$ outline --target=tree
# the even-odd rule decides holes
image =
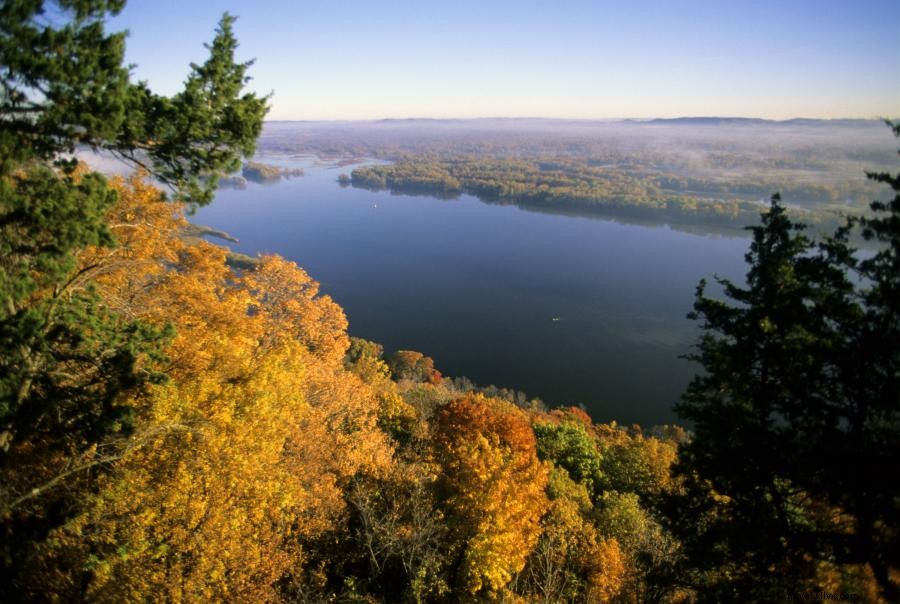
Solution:
[[[866,286],[860,293],[865,319],[847,358],[857,363],[851,365],[846,377],[847,434],[839,475],[846,480],[839,492],[839,503],[851,510],[857,520],[855,542],[850,544],[849,558],[870,564],[881,587],[888,599],[900,600],[900,514],[900,488],[890,473],[900,455],[900,315],[900,173],[867,173],[868,179],[889,186],[894,196],[889,202],[874,201],[870,206],[874,216],[859,219],[863,238],[880,246],[878,252],[856,263],[852,257],[846,261]],[[840,244],[846,244],[845,229],[838,234],[838,241],[825,249],[840,259],[847,257]],[[889,123],[896,138],[900,136],[900,122]]]
[[[602,489],[623,492],[633,492],[641,496],[642,500],[653,499],[671,487],[671,467],[677,456],[677,448],[675,444],[636,431],[629,434],[620,428],[611,429],[605,425],[595,426],[596,431],[601,434],[600,447],[602,458],[600,468],[603,480],[599,485]]]
[[[89,484],[66,484],[73,497],[72,518],[49,530],[48,539],[33,543],[16,583],[18,599],[79,599],[123,601],[138,599],[230,599],[264,601],[275,599],[281,585],[293,585],[311,553],[308,543],[337,528],[345,511],[344,492],[350,480],[385,470],[391,454],[383,434],[376,428],[378,400],[370,386],[335,364],[320,344],[347,336],[333,314],[334,303],[324,296],[298,296],[295,305],[279,304],[281,292],[316,292],[318,284],[293,265],[277,258],[261,257],[257,274],[231,272],[223,249],[206,242],[183,241],[183,211],[180,205],[164,202],[159,191],[136,176],[127,183],[114,179],[119,200],[107,218],[120,243],[115,249],[93,246],[78,254],[79,270],[90,278],[110,311],[148,325],[173,325],[176,331],[166,345],[168,382],[119,395],[135,412],[135,433],[102,443],[102,450],[115,450]]]
[[[333,367],[341,367],[350,343],[346,330],[348,323],[342,309],[328,296],[319,294],[319,284],[294,263],[277,256],[265,256],[255,270],[246,273],[243,277],[244,284],[254,293],[254,308],[259,312],[265,311],[267,315],[280,323],[281,332],[272,331],[267,335],[271,338],[293,338],[301,342],[319,359]]]
[[[159,179],[173,187],[179,197],[195,203],[209,203],[219,176],[239,168],[241,155],[252,155],[267,107],[267,99],[241,91],[248,80],[246,72],[252,62],[236,63],[233,56],[237,46],[232,29],[235,18],[226,13],[221,19],[213,43],[207,46],[211,57],[202,65],[193,64],[183,91],[170,98],[153,94],[144,82],[132,83],[124,61],[125,33],[106,34],[103,20],[124,8],[125,0],[66,0],[50,1],[10,0],[0,8],[0,146],[0,174],[6,176],[33,160],[71,166],[60,160],[60,153],[72,153],[79,144],[110,151],[132,163],[146,166]]]
[[[552,466],[547,487],[550,507],[541,520],[541,534],[516,582],[516,591],[525,595],[534,602],[609,601],[619,593],[626,573],[625,558],[619,544],[614,538],[602,539],[591,520],[595,510],[585,486],[574,482],[562,468]]]
[[[14,574],[28,562],[27,550],[78,508],[76,482],[120,454],[109,443],[128,434],[133,413],[123,394],[161,380],[162,345],[172,334],[163,324],[151,325],[112,311],[88,277],[93,267],[77,265],[78,252],[91,245],[111,249],[116,241],[104,220],[117,198],[101,175],[80,169],[64,156],[80,146],[108,150],[136,165],[146,166],[172,189],[176,197],[196,203],[209,202],[219,174],[235,168],[242,155],[251,154],[267,108],[266,99],[242,92],[249,63],[235,63],[231,15],[222,18],[206,64],[193,66],[184,91],[170,98],[154,95],[144,83],[133,83],[123,62],[124,33],[106,34],[103,21],[123,8],[123,0],[11,0],[0,5],[0,486],[3,589],[15,589]]]
[[[693,379],[676,410],[694,425],[694,438],[681,448],[679,466],[686,489],[670,512],[670,523],[684,541],[693,572],[707,597],[754,596],[758,598],[783,597],[786,592],[824,583],[823,570],[836,564],[852,570],[847,576],[875,578],[885,598],[896,600],[898,587],[889,577],[900,565],[897,544],[900,494],[892,467],[900,456],[900,353],[896,342],[900,341],[900,177],[880,173],[869,177],[892,186],[895,196],[891,203],[871,203],[872,217],[851,221],[817,245],[803,235],[804,227],[789,220],[778,196],[753,232],[746,288],[719,279],[725,299],[707,296],[705,282],[699,285],[692,318],[701,319],[704,331],[691,358],[702,365],[705,373]],[[850,233],[859,227],[862,235],[880,246],[873,255],[861,259],[849,242]]]
[[[497,596],[522,568],[540,533],[539,521],[549,504],[544,491],[547,478],[547,468],[538,460],[535,437],[525,412],[504,401],[486,398],[480,395],[472,395],[446,404],[434,419],[433,453],[442,470],[437,487],[451,535],[451,555],[457,558],[455,583],[461,594],[484,596]]]
[[[350,548],[343,542],[341,555],[345,556],[353,552],[363,552],[369,569],[370,591],[377,586],[383,597],[391,601],[404,600],[417,602],[432,601],[448,591],[445,574],[446,526],[440,512],[435,509],[433,484],[436,477],[435,467],[425,463],[395,461],[387,475],[379,480],[356,480],[349,491],[348,498],[353,510],[356,542]]]
[[[435,369],[433,359],[417,351],[403,350],[398,350],[387,359],[388,366],[395,378],[435,384],[439,384],[442,378],[440,372]]]
[[[533,428],[537,440],[538,454],[542,460],[550,460],[557,466],[566,470],[572,479],[585,487],[591,496],[597,496],[604,481],[601,471],[601,455],[594,440],[589,436],[584,426],[575,422],[556,423],[536,423]]]

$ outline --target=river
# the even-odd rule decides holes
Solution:
[[[671,407],[699,366],[682,359],[700,331],[687,317],[698,279],[716,274],[740,280],[745,272],[743,257],[750,240],[742,233],[695,234],[663,225],[644,225],[523,210],[515,206],[487,204],[467,195],[451,200],[371,192],[337,185],[337,175],[351,170],[306,159],[260,157],[261,162],[304,168],[306,176],[266,185],[250,183],[246,190],[220,190],[211,206],[200,209],[191,220],[227,231],[240,241],[230,247],[245,254],[278,253],[304,267],[347,312],[351,334],[380,342],[386,350],[413,349],[431,356],[443,374],[520,390],[553,406],[582,404],[595,420],[651,425],[676,421]]]

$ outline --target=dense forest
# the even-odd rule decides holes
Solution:
[[[43,3],[12,0],[0,7],[0,480],[0,601],[19,601],[668,602],[771,601],[828,592],[866,601],[896,601],[900,584],[900,495],[895,466],[900,454],[900,176],[880,170],[869,177],[894,195],[820,239],[810,239],[776,195],[752,231],[746,284],[719,281],[717,296],[700,283],[692,316],[703,328],[693,356],[699,370],[677,409],[691,429],[599,424],[578,408],[549,409],[526,396],[443,376],[428,355],[406,349],[386,355],[377,343],[351,337],[344,313],[303,269],[275,255],[236,265],[224,249],[199,238],[184,214],[212,200],[216,183],[253,154],[269,100],[244,91],[249,63],[234,62],[233,16],[224,15],[204,64],[194,65],[182,92],[165,98],[130,80],[123,58],[123,35],[104,32],[104,20],[123,3],[94,0],[52,3],[66,23],[43,19]],[[69,158],[78,144],[112,152],[137,168],[133,177],[108,178]],[[855,235],[870,241],[875,249],[858,255],[850,242]]]

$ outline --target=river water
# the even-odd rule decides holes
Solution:
[[[630,224],[604,219],[550,214],[481,202],[469,196],[448,200],[339,187],[336,178],[353,167],[340,168],[306,159],[260,157],[261,162],[304,168],[307,175],[267,185],[251,184],[244,190],[221,190],[213,204],[199,210],[191,220],[227,231],[240,241],[230,247],[245,254],[277,253],[303,266],[347,312],[351,334],[383,343],[385,350],[414,349],[431,356],[444,375],[465,376],[482,385],[491,384],[521,390],[552,405],[582,404],[595,420],[650,425],[675,421],[671,408],[698,367],[682,358],[698,334],[697,326],[686,318],[698,279],[716,274],[740,280],[745,272],[743,257],[750,240],[742,233],[694,234],[662,224]]]

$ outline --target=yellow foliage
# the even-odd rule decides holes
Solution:
[[[303,343],[318,359],[333,367],[341,364],[350,342],[346,331],[348,324],[342,309],[326,295],[318,296],[319,284],[294,263],[277,256],[266,256],[255,270],[246,274],[243,279],[243,285],[254,297],[256,309],[265,313],[269,319],[280,331],[267,331],[267,338],[292,337]]]
[[[574,601],[605,602],[616,596],[622,588],[626,572],[625,558],[615,539],[601,539],[595,526],[590,522],[591,504],[584,487],[571,480],[563,469],[552,468],[549,490],[553,498],[549,510],[541,520],[542,533],[537,545],[529,557],[521,579],[525,593],[543,602],[563,602]]]
[[[821,561],[817,564],[815,580],[807,587],[805,591],[816,592],[821,591],[836,594],[856,594],[857,601],[876,603],[883,603],[888,601],[880,595],[880,590],[871,567],[867,564],[841,565]]]
[[[284,453],[291,440],[300,437],[294,419],[301,404],[291,393],[303,383],[302,350],[286,347],[279,355],[269,355],[240,385],[205,379],[156,388],[152,395],[153,417],[142,434],[143,443],[123,458],[114,472],[104,482],[99,495],[76,525],[97,560],[88,596],[101,601],[240,599],[262,601],[270,600],[272,584],[300,559],[295,534],[305,528],[297,519],[311,510],[320,511],[305,484],[307,478]]]
[[[262,259],[258,269],[239,276],[226,267],[224,249],[205,242],[187,244],[181,237],[185,222],[180,208],[164,202],[157,191],[138,178],[113,183],[121,197],[109,220],[120,245],[112,250],[88,249],[82,256],[83,274],[93,279],[114,310],[157,325],[172,324],[177,331],[167,350],[170,381],[128,401],[139,410],[139,428],[122,456],[103,479],[84,513],[55,535],[53,558],[60,551],[92,572],[86,594],[89,599],[105,601],[269,601],[276,598],[275,582],[291,575],[303,564],[303,542],[335,527],[344,514],[343,485],[356,473],[380,473],[389,465],[392,451],[376,425],[380,403],[375,389],[341,366],[348,342],[344,312],[326,296],[318,296],[318,284],[294,264],[274,256]],[[61,594],[71,587],[63,577],[56,588]]]
[[[152,297],[150,293],[156,283],[168,272],[168,268],[178,262],[179,256],[186,246],[180,237],[186,224],[182,205],[165,202],[161,192],[146,181],[142,173],[125,180],[120,177],[113,178],[110,184],[118,193],[118,201],[108,216],[108,226],[118,244],[114,247],[88,247],[79,255],[80,279],[93,281],[100,287],[105,301],[117,312],[134,319],[139,315],[145,318]]]
[[[626,575],[627,570],[624,556],[616,539],[610,538],[597,543],[587,557],[589,568],[587,575],[586,602],[608,602],[621,592]]]

